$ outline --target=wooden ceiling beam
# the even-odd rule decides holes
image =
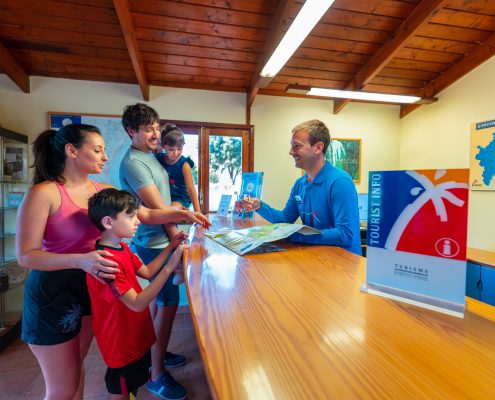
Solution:
[[[421,107],[422,104],[404,104],[400,106],[400,119],[404,118],[406,116],[418,108]]]
[[[347,105],[350,100],[348,99],[334,99],[333,102],[333,114],[337,114]]]
[[[265,42],[264,48],[254,72],[247,96],[247,115],[260,88],[266,88],[273,78],[262,77],[260,73],[271,55],[284,36],[291,24],[294,18],[302,7],[303,3],[296,0],[279,0],[277,10],[273,18],[272,27],[267,35]]]
[[[495,34],[492,34],[486,41],[478,45],[469,53],[468,53],[450,68],[426,85],[423,91],[424,96],[431,97],[436,95],[445,89],[460,78],[495,55]]]
[[[132,64],[141,90],[144,101],[149,101],[149,93],[150,91],[144,63],[139,46],[132,20],[132,17],[128,0],[113,0],[114,7],[117,13],[118,18],[127,47]]]
[[[361,90],[386,66],[415,34],[423,26],[446,4],[448,0],[422,0],[413,11],[383,45],[357,73],[351,81],[346,85],[345,90]],[[334,114],[340,112],[351,100],[345,99],[334,102]]]
[[[495,55],[495,34],[492,34],[487,40],[474,48],[471,52],[467,54],[456,63],[454,65],[424,87],[422,96],[431,97],[435,96],[465,75]],[[414,105],[412,105],[401,107],[400,118],[402,118],[418,108],[422,104],[417,104],[417,107],[409,107]]]
[[[22,67],[15,59],[5,47],[0,42],[0,65],[7,75],[22,91],[26,93],[30,93],[30,77]]]

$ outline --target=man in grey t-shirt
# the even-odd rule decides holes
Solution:
[[[170,210],[171,218],[170,222],[177,222],[184,219],[192,221],[200,221],[206,226],[210,223],[203,214],[184,210],[178,210],[170,206],[171,199],[168,174],[152,154],[156,149],[160,135],[159,117],[156,111],[147,105],[139,103],[125,107],[122,119],[122,123],[132,142],[131,146],[122,160],[119,171],[121,187],[139,197],[145,206],[154,209]],[[152,360],[151,381],[146,385],[147,389],[165,398],[184,398],[187,394],[187,390],[175,380],[163,367],[177,367],[185,363],[185,357],[166,351],[179,301],[179,291],[178,286],[172,284],[173,274],[167,281],[156,300],[156,313],[153,317],[156,337],[157,339],[151,350]],[[167,245],[169,241],[163,225],[154,225],[140,224],[133,241],[137,252],[144,264],[149,264]]]

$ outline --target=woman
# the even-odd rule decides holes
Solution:
[[[94,249],[101,232],[90,222],[87,214],[88,198],[101,189],[112,186],[94,182],[87,175],[100,173],[107,159],[104,141],[98,128],[90,125],[70,124],[57,131],[49,130],[40,134],[33,144],[34,166],[33,186],[28,191],[19,210],[17,221],[16,250],[19,265],[33,270],[26,284],[24,297],[22,339],[27,342],[39,362],[46,385],[46,399],[83,399],[84,377],[83,362],[93,337],[90,316],[90,302],[86,284],[85,273],[90,273],[98,279],[113,279],[118,270],[114,267],[116,263],[104,259],[111,253]],[[165,210],[151,210],[141,206],[138,216],[145,223],[163,224],[184,219],[202,224],[208,224],[208,220],[202,214],[170,208]]]

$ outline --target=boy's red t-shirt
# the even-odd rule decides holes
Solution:
[[[136,276],[137,270],[142,267],[143,263],[129,248],[125,243],[120,243],[122,247],[118,249],[97,244],[97,249],[103,249],[112,253],[114,257],[106,257],[118,263],[119,272],[112,283],[102,283],[96,280],[94,276],[87,274],[87,283],[91,299],[92,309],[92,324],[95,337],[104,360],[109,368],[119,368],[138,360],[149,350],[155,341],[154,329],[150,313],[148,308],[141,312],[135,312],[126,306],[119,298],[132,288],[139,294],[142,290]]]

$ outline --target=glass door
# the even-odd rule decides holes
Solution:
[[[199,187],[202,195],[202,211],[205,213],[217,211],[222,194],[231,194],[233,198],[232,205],[235,200],[239,192],[242,178],[242,172],[250,171],[252,168],[252,149],[251,130],[243,129],[215,128],[202,128],[200,142],[200,160],[201,170]]]

